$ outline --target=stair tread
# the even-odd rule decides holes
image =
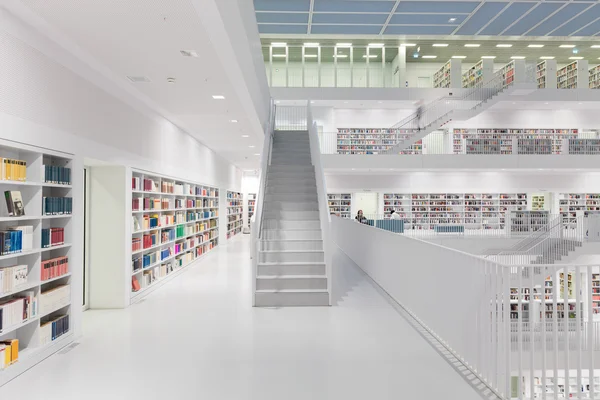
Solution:
[[[325,275],[259,275],[258,274],[257,279],[302,279],[307,278],[311,279],[318,278],[326,279],[328,277]]]
[[[261,290],[256,290],[256,293],[328,293],[328,289],[283,289],[279,290],[271,289],[259,289]]]
[[[313,241],[317,242],[319,241],[323,241],[323,239],[263,239],[260,241],[265,242],[290,242],[303,241],[301,242],[309,241]]]
[[[258,265],[273,266],[277,266],[282,265],[282,266],[303,265],[325,265],[325,262],[309,262],[311,261],[305,262],[300,262],[296,261],[290,262],[260,262],[260,261],[256,264]]]
[[[315,253],[319,252],[323,254],[324,250],[259,250],[259,252],[264,253],[281,253],[292,252],[311,253]]]

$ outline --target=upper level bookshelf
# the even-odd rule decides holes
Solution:
[[[590,82],[587,74],[589,74],[587,60],[577,60],[557,70],[557,88],[562,89],[571,89],[589,87]]]
[[[251,193],[249,194],[248,195],[247,203],[248,211],[248,226],[250,226],[251,219],[254,214],[255,208],[256,197],[256,193]]]
[[[507,64],[501,68],[501,73],[503,78],[504,86],[507,86],[514,82],[515,76],[515,61],[512,61]]]
[[[598,66],[592,67],[589,71],[589,88],[592,89],[596,89],[600,88],[600,65],[596,65]]]
[[[386,151],[397,143],[408,138],[417,132],[413,129],[410,129],[358,128],[338,128],[337,139],[337,154],[377,154]],[[401,154],[422,154],[422,141],[420,140],[411,146],[399,152]]]
[[[214,187],[138,170],[132,170],[132,197],[131,254],[132,298],[136,297],[167,277],[171,277],[187,265],[218,245],[219,229],[218,221],[219,213],[219,189]]]
[[[243,207],[242,194],[238,192],[227,191],[227,215],[228,219],[227,230],[227,237],[228,239],[232,237],[241,232],[243,223]]]
[[[568,227],[575,228],[577,225],[577,218],[580,216],[586,216],[591,212],[596,213],[600,212],[600,193],[559,193],[559,209],[564,225]]]
[[[344,218],[351,218],[351,209],[352,195],[349,193],[341,193],[339,194],[328,194],[328,200],[329,210],[331,214],[339,215]]]
[[[9,342],[18,350],[18,359],[11,359],[9,350],[8,364],[0,363],[0,386],[55,352],[74,339],[74,329],[81,317],[81,304],[75,302],[82,287],[81,233],[80,225],[73,221],[76,216],[80,222],[81,215],[74,214],[80,207],[81,175],[73,173],[76,166],[72,155],[10,141],[0,140],[0,185],[4,199],[0,207],[0,341]],[[5,356],[6,350],[0,350],[0,355]]]
[[[462,75],[462,88],[472,88],[482,84],[486,78],[489,79],[493,70],[493,60],[489,59],[482,59],[474,65]]]
[[[433,88],[451,88],[451,60],[447,61],[439,70],[434,73],[433,80]]]

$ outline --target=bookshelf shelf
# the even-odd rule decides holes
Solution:
[[[501,68],[501,73],[503,77],[504,85],[504,86],[508,86],[509,85],[514,81],[515,77],[515,61],[511,61],[511,62],[507,64]]]
[[[7,235],[12,231],[8,228],[18,227],[22,231],[21,238],[12,240],[12,248],[20,251],[0,256],[0,282],[7,282],[18,274],[20,282],[12,281],[7,287],[0,284],[0,341],[19,340],[19,361],[0,369],[0,386],[57,351],[56,340],[43,341],[43,325],[58,316],[69,318],[68,341],[73,341],[73,332],[80,318],[81,308],[63,307],[42,312],[42,302],[47,300],[57,284],[55,280],[41,281],[43,270],[53,258],[50,252],[55,251],[68,259],[68,274],[60,276],[60,287],[66,288],[64,298],[69,304],[81,290],[81,279],[72,279],[82,271],[80,213],[82,172],[81,161],[68,154],[0,139],[0,162],[4,166],[0,172],[0,190],[10,192],[12,197],[0,204],[0,234]],[[43,247],[43,231],[51,228],[62,228],[65,243],[50,247]],[[41,215],[46,211],[57,211],[50,207],[47,198],[58,198],[68,214],[56,215]],[[6,317],[11,311],[11,304],[21,308],[19,321]],[[9,201],[13,210],[23,209],[25,216],[10,216]],[[7,160],[13,160],[13,167],[7,167]],[[65,221],[53,222],[59,218]]]
[[[590,81],[589,76],[584,75],[589,74],[588,67],[588,62],[585,60],[577,60],[557,70],[557,89],[574,89],[580,87],[589,87]]]
[[[248,193],[248,198],[246,203],[248,215],[247,218],[248,227],[250,227],[251,221],[252,216],[254,215],[256,198],[256,193],[250,193],[249,195]]]
[[[218,245],[219,219],[219,189],[203,184],[133,169],[131,176],[131,193],[130,212],[132,220],[130,235],[132,241],[141,241],[140,245],[154,243],[152,246],[134,250],[131,244],[128,251],[132,263],[126,267],[131,277],[130,288],[130,301],[141,298],[140,294],[149,292],[169,279]]]
[[[344,218],[351,218],[351,211],[352,195],[349,193],[342,193],[340,194],[328,194],[328,200],[329,210],[330,214],[338,215]]]
[[[474,65],[465,72],[462,76],[462,88],[471,88],[476,87],[482,85],[485,79],[491,77],[493,70],[493,60],[487,59],[482,59]]]
[[[451,88],[451,60],[447,61],[439,70],[434,73],[433,78],[433,88]]]
[[[238,192],[227,191],[227,216],[228,220],[227,227],[227,239],[229,239],[242,231],[243,223],[243,203],[242,194]]]
[[[400,141],[408,138],[416,133],[416,129],[381,129],[375,128],[371,129],[353,128],[339,128],[337,135],[337,154],[377,154],[387,150]],[[422,140],[419,140],[413,145],[406,149],[402,150],[399,154],[422,154]]]

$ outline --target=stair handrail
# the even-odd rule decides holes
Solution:
[[[332,299],[332,263],[331,224],[331,219],[329,211],[326,188],[326,180],[321,161],[321,156],[320,145],[317,126],[313,120],[310,102],[307,105],[307,126],[310,145],[311,161],[314,166],[318,200],[319,216],[323,243],[324,257],[326,268],[327,281],[329,298],[329,305],[331,305]]]
[[[253,276],[252,283],[252,305],[255,306],[256,280],[258,269],[258,255],[260,243],[263,232],[262,232],[264,200],[266,196],[267,174],[270,163],[273,137],[274,133],[276,109],[273,99],[270,99],[270,105],[269,118],[266,124],[264,132],[263,150],[262,152],[259,182],[259,187],[257,194],[255,205],[254,221],[251,222],[251,227],[252,245],[251,243]]]
[[[473,110],[503,90],[514,85],[516,81],[514,75],[512,80],[508,81],[502,68],[494,73],[490,79],[476,83],[475,85],[457,96],[442,96],[425,105],[421,108],[394,125],[389,129],[396,129],[425,130],[446,117],[447,123],[451,120],[449,116],[452,112],[460,110]],[[386,154],[394,154],[409,147],[413,143],[410,138],[398,142],[383,153]],[[525,71],[523,82],[529,82],[535,75],[535,65],[527,65]],[[404,142],[410,142],[400,148],[397,146],[405,143]]]

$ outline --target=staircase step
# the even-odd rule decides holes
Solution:
[[[317,189],[316,185],[312,186],[297,186],[282,185],[278,186],[271,186],[266,188],[266,193],[269,194],[317,194]]]
[[[265,201],[301,201],[308,200],[317,201],[317,193],[276,193],[278,194],[270,193],[265,193]]]
[[[270,229],[293,230],[317,230],[321,229],[320,220],[290,220],[268,219],[263,219],[263,223],[262,225],[263,229]]]
[[[268,168],[268,173],[283,172],[302,172],[309,171],[314,175],[315,171],[313,166],[312,165],[308,166],[276,166],[270,165]]]
[[[272,307],[295,306],[329,306],[329,294],[327,290],[319,289],[315,289],[313,290],[257,290],[255,294],[255,303],[257,307]]]
[[[257,271],[258,275],[275,275],[279,276],[294,275],[326,275],[326,267],[325,263],[257,263]]]
[[[308,240],[309,239],[297,240],[290,239],[288,240],[262,240],[260,243],[260,247],[262,251],[277,250],[294,250],[298,251],[311,250],[316,250],[323,251],[323,243],[322,239]]]
[[[264,228],[261,235],[261,239],[266,240],[313,240],[322,239],[322,233],[320,229],[291,230],[285,229],[272,229]]]
[[[264,213],[263,216],[264,219],[270,219],[293,220],[319,220],[319,214],[318,210],[306,211],[285,211],[269,210]]]
[[[265,212],[276,211],[318,211],[318,204],[317,200],[300,200],[296,199],[291,201],[264,201],[264,208]]]
[[[272,262],[276,263],[283,262],[324,262],[324,250],[298,250],[300,251],[288,250],[284,251],[280,250],[273,250],[267,251],[261,250],[259,253],[259,262]]]
[[[319,289],[327,289],[327,277],[324,275],[287,275],[283,276],[271,275],[258,275],[256,282],[256,290],[296,290]]]

